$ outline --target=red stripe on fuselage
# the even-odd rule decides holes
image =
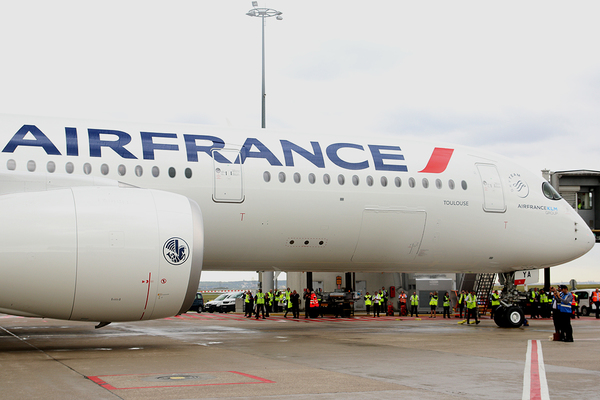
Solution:
[[[435,147],[433,152],[428,162],[427,166],[422,170],[418,172],[423,173],[439,173],[444,172],[447,167],[454,150],[454,149],[443,148],[439,148]]]

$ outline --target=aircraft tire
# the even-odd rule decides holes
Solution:
[[[506,308],[503,306],[498,306],[494,313],[494,321],[498,327],[506,327],[505,316]]]
[[[516,306],[511,306],[506,309],[504,316],[504,320],[506,325],[504,326],[511,328],[517,328],[523,325],[525,318],[523,311],[520,307]]]

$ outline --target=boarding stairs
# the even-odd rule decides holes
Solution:
[[[480,315],[485,314],[488,309],[491,309],[490,295],[493,289],[496,279],[496,273],[481,273],[477,275],[475,289],[478,301],[478,306]]]

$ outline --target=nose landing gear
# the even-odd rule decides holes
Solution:
[[[501,304],[496,310],[494,314],[494,321],[499,327],[510,328],[517,328],[523,325],[525,318],[523,310],[518,306],[519,296],[514,281],[515,272],[509,272],[505,273],[500,273],[499,276],[500,283],[504,285],[500,298]]]

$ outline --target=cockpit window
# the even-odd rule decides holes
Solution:
[[[544,194],[548,199],[555,200],[559,200],[562,198],[561,196],[550,183],[546,182],[544,182],[542,186],[542,190]]]

